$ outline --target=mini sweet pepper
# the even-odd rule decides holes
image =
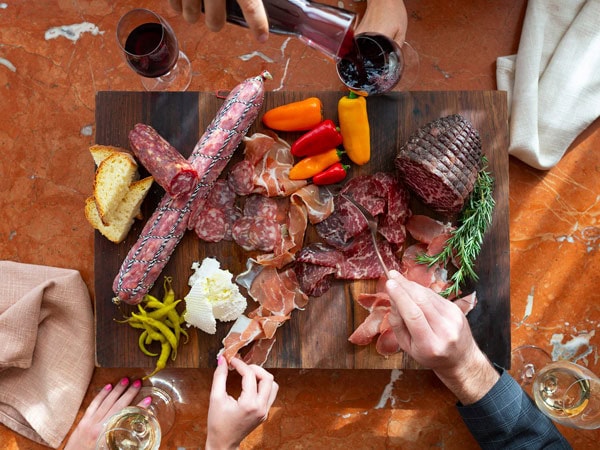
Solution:
[[[365,97],[360,96],[350,91],[349,95],[341,98],[338,103],[338,116],[343,142],[344,149],[351,161],[358,165],[363,165],[370,160],[370,130]]]
[[[338,146],[342,144],[343,140],[339,129],[332,120],[326,119],[314,128],[301,136],[292,144],[291,149],[292,154],[296,157],[301,157],[313,155]]]
[[[341,150],[334,148],[316,155],[308,156],[302,159],[290,169],[289,176],[290,180],[301,180],[308,179],[316,175],[335,163],[339,162],[343,153]]]
[[[268,110],[262,117],[263,124],[269,128],[280,131],[305,131],[313,128],[323,121],[323,108],[321,100],[316,97],[310,97],[303,100],[285,104]]]
[[[329,167],[323,171],[313,176],[312,180],[314,185],[328,185],[337,183],[345,179],[349,168],[349,166],[338,162]]]

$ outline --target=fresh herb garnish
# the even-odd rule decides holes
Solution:
[[[445,267],[453,257],[460,266],[451,277],[452,285],[439,294],[447,298],[452,294],[459,295],[461,286],[469,279],[476,281],[478,276],[474,268],[475,263],[480,251],[485,233],[492,220],[492,215],[495,205],[493,194],[494,181],[491,175],[487,170],[488,159],[484,156],[482,157],[483,167],[479,172],[473,190],[466,203],[458,220],[458,226],[452,233],[441,252],[435,255],[418,254],[416,258],[417,263],[430,265],[439,264]]]

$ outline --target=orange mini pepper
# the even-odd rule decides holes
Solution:
[[[321,172],[341,160],[342,151],[336,148],[321,153],[303,158],[295,165],[290,169],[289,176],[290,180],[301,180],[308,179]]]
[[[321,100],[316,97],[310,97],[303,100],[282,105],[269,110],[263,115],[262,120],[263,124],[269,128],[280,131],[304,131],[309,130],[315,127],[323,121],[323,108]]]

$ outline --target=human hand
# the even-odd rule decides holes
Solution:
[[[236,449],[249,433],[261,423],[267,419],[269,410],[275,400],[279,388],[272,375],[260,366],[254,365],[248,365],[239,359],[235,358],[229,363],[242,377],[242,392],[237,400],[226,392],[226,385],[228,374],[228,365],[225,358],[221,356],[214,374],[210,398],[207,425],[207,436],[206,449]]]
[[[260,42],[265,42],[268,38],[269,29],[268,25],[268,21],[262,0],[237,0],[247,23],[256,40]],[[226,21],[226,5],[225,0],[204,0],[204,6],[205,22],[210,31],[219,32],[223,27]],[[196,23],[201,13],[201,0],[169,0],[171,7],[176,11],[182,14],[185,20],[190,23]]]
[[[140,380],[136,380],[129,386],[129,378],[123,378],[114,387],[108,383],[96,396],[92,401],[86,410],[83,416],[72,433],[64,449],[65,450],[92,450],[96,448],[96,442],[103,429],[105,421],[115,413],[128,406],[138,393],[142,384]],[[151,397],[146,397],[137,405],[144,408],[149,406],[151,401]]]
[[[355,30],[356,34],[367,32],[374,32],[382,34],[394,40],[401,48],[405,41],[408,20],[407,13],[403,0],[369,0],[364,14],[360,22]]]
[[[386,283],[386,288],[391,299],[392,312],[389,317],[389,321],[401,348],[420,364],[433,370],[442,381],[459,399],[464,404],[473,403],[485,395],[498,379],[499,375],[475,342],[468,323],[462,311],[452,302],[440,296],[430,289],[408,280],[396,271],[390,271],[390,278]]]

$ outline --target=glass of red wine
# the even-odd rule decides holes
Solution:
[[[192,74],[190,60],[179,48],[177,39],[170,25],[159,15],[149,10],[140,8],[129,11],[121,18],[117,26],[117,40],[127,62],[132,69],[141,76],[142,84],[147,91],[186,91],[191,81]]]
[[[354,38],[354,44],[352,49],[342,58],[338,61],[336,66],[338,75],[340,79],[348,89],[362,96],[382,94],[389,91],[397,86],[403,90],[408,89],[416,80],[419,68],[419,59],[417,53],[407,42],[401,47],[393,40],[381,34],[370,32],[357,34]]]

